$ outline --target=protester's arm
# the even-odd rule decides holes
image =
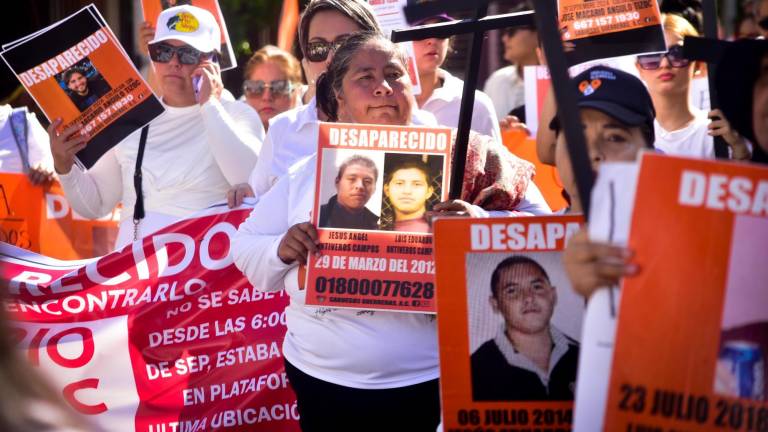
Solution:
[[[38,121],[34,113],[27,113],[26,121],[28,130],[27,134],[29,171],[27,174],[32,184],[37,185],[50,183],[55,177],[53,167],[53,160],[50,148],[48,134]]]
[[[260,196],[266,193],[271,187],[270,173],[273,160],[275,136],[274,132],[276,127],[272,126],[267,133],[266,137],[255,166],[249,178],[248,182],[255,196]]]
[[[264,137],[264,130],[257,112],[245,104],[237,102],[223,102],[212,98],[202,106],[203,119],[211,151],[224,176],[231,185],[248,182],[249,176],[257,161]]]
[[[289,177],[285,176],[267,193],[259,201],[249,217],[240,225],[232,243],[232,254],[235,265],[240,269],[257,290],[276,291],[284,288],[284,278],[286,273],[301,262],[299,247],[295,244],[302,241],[301,233],[307,230],[306,224],[298,224],[291,226],[289,220]]]
[[[548,128],[551,122],[557,114],[557,107],[553,90],[550,84],[542,107],[540,119],[536,137],[536,145],[537,155],[540,161],[545,164],[555,166],[555,151],[556,137],[555,132]]]
[[[730,123],[720,109],[716,109],[709,112],[708,116],[712,120],[708,127],[710,136],[721,136],[729,146],[731,158],[737,160],[749,160],[753,154],[747,140],[742,137],[736,130],[732,128]]]
[[[85,218],[96,219],[109,214],[122,199],[122,179],[121,168],[118,162],[113,148],[106,153],[87,171],[82,171],[78,166],[73,166],[67,174],[59,174],[59,179],[67,199],[74,210]]]

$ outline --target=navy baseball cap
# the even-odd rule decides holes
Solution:
[[[598,110],[628,126],[646,126],[649,142],[649,146],[653,146],[655,139],[654,127],[655,111],[651,97],[642,81],[638,78],[626,72],[606,66],[599,65],[590,68],[574,77],[572,81],[577,87],[579,93],[577,103],[578,108],[590,108]],[[555,130],[559,129],[559,123],[555,118],[549,128]]]

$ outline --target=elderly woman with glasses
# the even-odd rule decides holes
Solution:
[[[245,66],[243,89],[245,101],[258,112],[265,129],[269,129],[269,120],[278,114],[294,108],[301,103],[300,98],[302,85],[301,68],[298,60],[289,53],[275,46],[267,45],[255,52]]]
[[[748,159],[751,154],[746,141],[733,129],[720,110],[714,110],[708,113],[691,106],[689,98],[692,78],[697,74],[699,65],[691,62],[682,56],[682,44],[685,36],[698,36],[698,32],[688,21],[677,15],[662,15],[665,38],[669,47],[667,53],[643,55],[637,57],[636,65],[641,79],[646,83],[656,111],[655,132],[655,147],[667,154],[702,158],[715,158],[713,136],[722,136],[729,146],[732,159]]]

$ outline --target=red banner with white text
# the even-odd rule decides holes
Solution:
[[[282,293],[263,293],[253,288],[232,263],[229,251],[231,238],[250,209],[221,212],[214,210],[180,222],[99,259],[66,262],[51,259],[5,244],[0,244],[0,281],[7,290],[3,306],[10,317],[22,356],[44,374],[75,410],[106,430],[161,432],[209,430],[243,430],[298,431],[298,408],[284,371],[281,346],[285,330],[285,307],[289,299]]]

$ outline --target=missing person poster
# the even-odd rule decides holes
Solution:
[[[596,59],[627,55],[666,51],[666,44],[661,23],[658,0],[558,0],[558,13],[560,32],[564,42],[570,42],[575,49],[566,52],[569,63],[573,65]]]
[[[232,262],[228,251],[237,226],[246,218],[251,209],[244,208],[233,210],[213,210],[177,223],[106,256],[85,261],[59,261],[0,243],[0,270],[1,304],[8,320],[0,324],[10,327],[20,355],[34,369],[44,375],[66,404],[102,430],[152,432],[228,430],[233,431],[266,430],[280,432],[298,431],[298,406],[285,374],[281,346],[285,331],[285,310],[289,298],[283,292],[264,293],[251,286]]]
[[[451,132],[446,128],[433,128],[332,123],[320,123],[315,198],[311,221],[318,229],[321,257],[310,257],[307,268],[306,304],[319,306],[435,313],[435,290],[432,230],[426,217],[434,205],[447,199],[450,170]]]
[[[165,110],[127,56],[114,34],[104,22],[94,5],[89,5],[76,13],[55,24],[22,39],[6,45],[0,55],[44,112],[50,122],[58,118],[64,119],[61,129],[74,125],[81,125],[80,134],[89,138],[88,145],[77,153],[77,160],[88,169],[107,151],[127,136],[161,114]]]
[[[570,430],[573,418],[573,407],[584,300],[573,291],[562,267],[561,257],[566,241],[582,228],[583,220],[580,216],[550,216],[542,217],[475,219],[441,218],[435,222],[435,240],[437,283],[441,289],[437,307],[438,316],[452,318],[437,320],[440,351],[442,417],[445,431],[481,430],[485,432],[497,432],[517,430]]]
[[[755,165],[677,158],[648,154],[642,158],[628,245],[640,270],[638,275],[625,279],[622,287],[604,430],[768,431],[768,267],[766,263],[768,239],[768,169]]]
[[[141,4],[144,20],[150,23],[153,27],[156,26],[158,17],[162,11],[171,7],[185,5],[190,5],[204,9],[208,11],[214,16],[221,31],[221,43],[219,63],[222,71],[233,69],[237,67],[237,61],[218,0],[141,0]]]
[[[119,214],[119,209],[113,210],[109,215],[97,220],[89,220],[79,215],[71,208],[58,181],[44,187],[33,186],[24,174],[0,173],[0,241],[57,259],[72,260],[91,258],[105,255],[112,251],[117,237]]]

